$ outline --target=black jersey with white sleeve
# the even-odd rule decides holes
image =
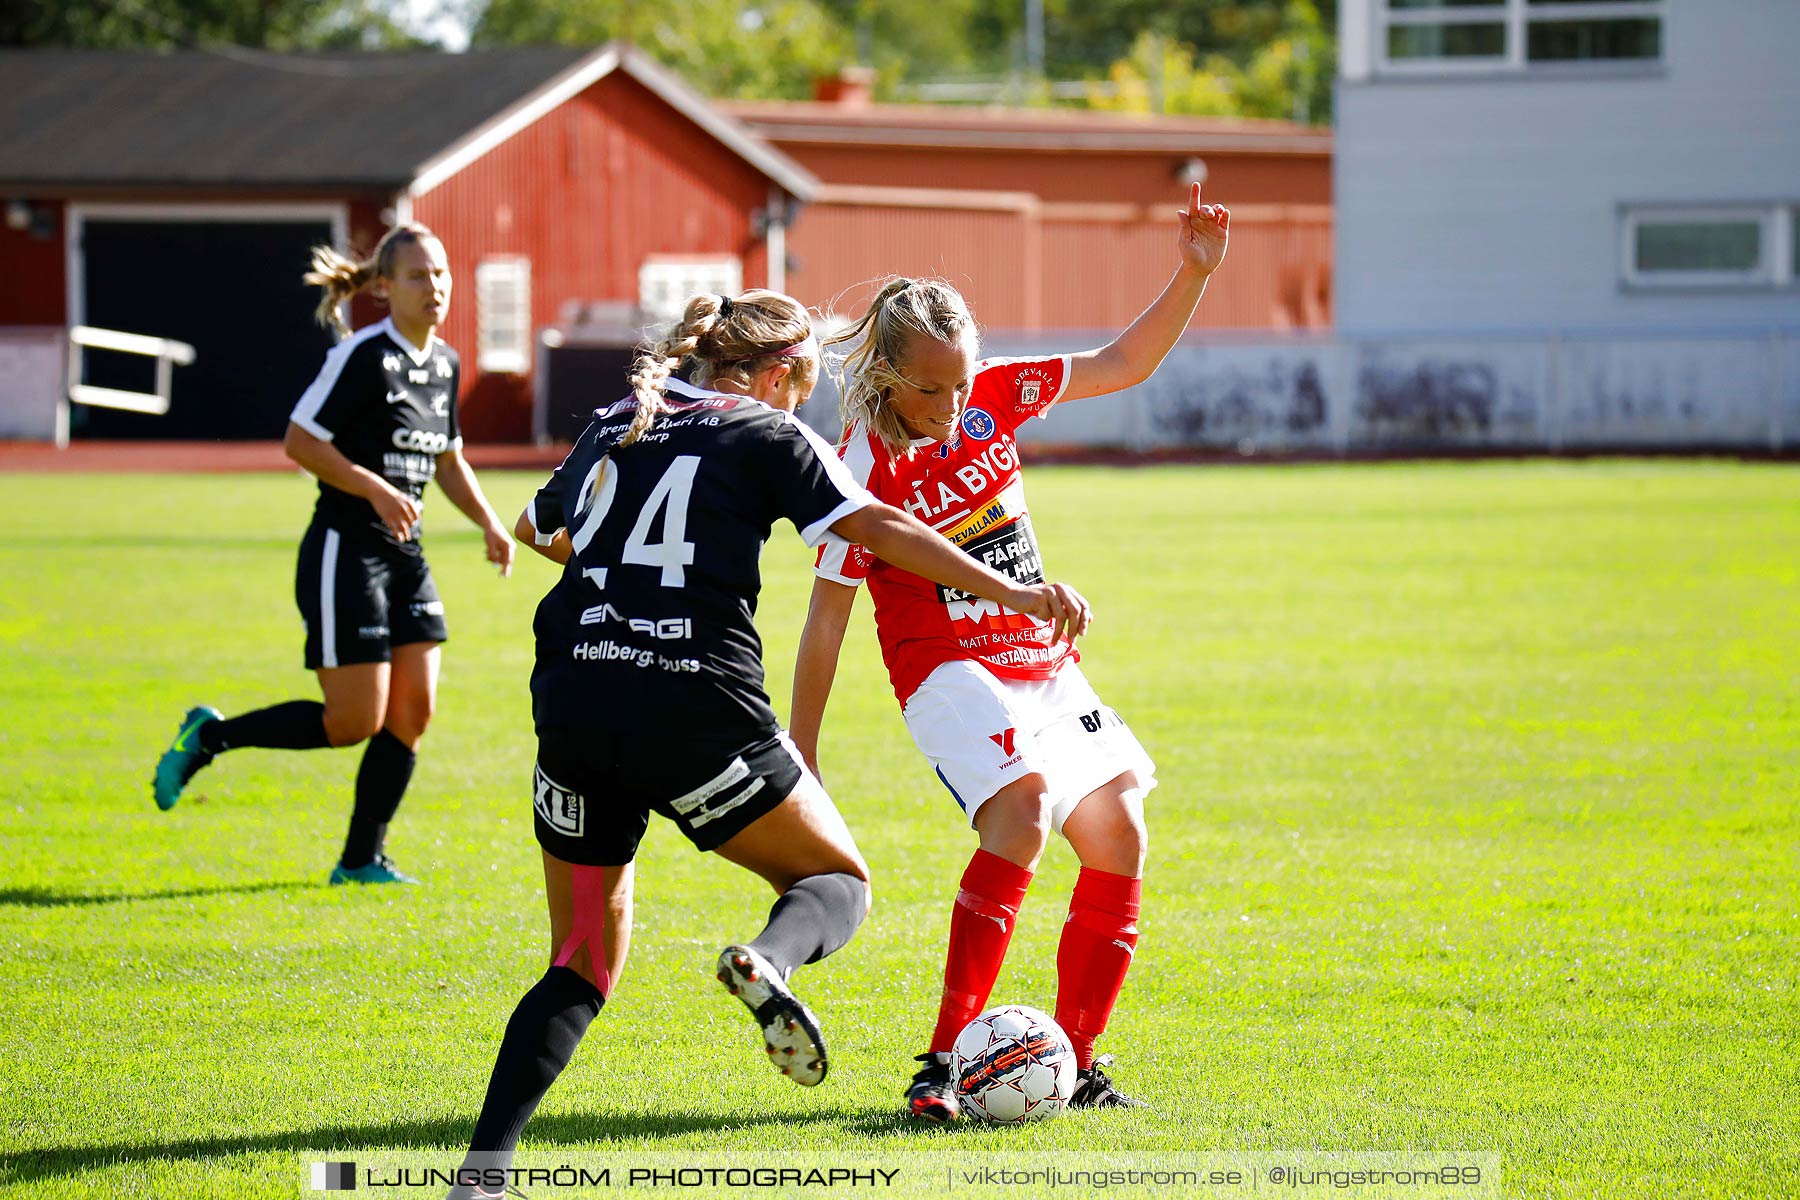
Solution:
[[[832,446],[793,416],[749,397],[711,393],[670,379],[666,411],[638,441],[618,447],[637,407],[633,396],[600,411],[526,511],[541,545],[566,528],[574,550],[559,580],[539,605],[534,624],[538,657],[531,684],[538,729],[598,733],[616,737],[769,736],[779,727],[764,687],[761,643],[753,624],[760,588],[759,557],[777,519],[791,521],[808,545],[818,545],[833,522],[877,501],[843,466]]]
[[[402,493],[421,503],[426,486],[435,476],[437,454],[462,446],[457,408],[460,362],[454,350],[433,336],[422,350],[412,345],[388,319],[362,329],[330,350],[320,373],[299,400],[289,419],[308,433],[337,447],[350,461],[378,475]],[[408,542],[399,542],[389,533],[368,501],[321,481],[314,519],[358,541],[409,554],[419,554],[418,530]]]

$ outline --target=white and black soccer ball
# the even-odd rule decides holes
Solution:
[[[1068,1036],[1054,1019],[1042,1011],[1023,1005],[1005,1005],[985,1011],[962,1030],[952,1047],[952,1073],[963,1113],[994,1124],[1014,1124],[1052,1118],[1065,1110],[1077,1083],[1076,1057]]]

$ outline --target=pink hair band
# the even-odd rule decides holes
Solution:
[[[771,357],[804,357],[814,342],[814,336],[810,335],[805,340],[776,351],[766,352],[727,361],[725,365],[734,365]]]

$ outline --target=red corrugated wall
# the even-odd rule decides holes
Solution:
[[[65,220],[67,206],[60,200],[37,199],[31,203],[52,208],[55,215],[54,228],[42,237],[28,230],[16,231],[0,223],[0,306],[0,325],[63,326],[67,320]]]
[[[790,236],[790,292],[810,306],[849,315],[860,314],[882,278],[892,275],[943,277],[961,290],[982,325],[995,328],[1036,328],[1035,308],[1043,292],[1037,281],[1021,277],[1038,262],[1039,223],[1025,212],[1005,209],[971,210],[825,203],[807,207]]]
[[[1210,282],[1193,321],[1193,328],[1287,328],[1325,325],[1330,322],[1329,289],[1332,231],[1330,210],[1308,206],[1243,205],[1234,207],[1226,264]],[[1045,328],[1122,329],[1150,303],[1168,281],[1177,263],[1173,209],[1126,220],[1047,219],[1044,240]],[[1302,297],[1310,281],[1315,281],[1310,299]]]
[[[1191,155],[1137,150],[1052,152],[1023,145],[1016,149],[833,143],[782,139],[777,125],[769,138],[825,181],[828,198],[804,208],[789,238],[797,266],[789,275],[790,289],[807,303],[859,314],[868,289],[859,284],[878,275],[928,273],[950,279],[963,289],[979,321],[989,329],[1121,330],[1155,297],[1175,267],[1173,211],[1186,200],[1177,175]],[[1331,324],[1331,158],[1313,151],[1254,153],[1221,150],[1201,153],[1209,171],[1203,198],[1233,207],[1234,219],[1229,264],[1210,286],[1194,327],[1259,328],[1321,327]],[[933,209],[875,204],[874,190],[896,186],[936,190],[942,201]],[[989,208],[972,208],[967,196],[988,196]],[[1007,212],[993,207],[1004,194],[1015,201]],[[831,197],[860,191],[872,193],[850,201]]]
[[[807,304],[853,316],[862,313],[874,280],[889,274],[942,276],[962,291],[982,327],[992,330],[1117,330],[1126,327],[1160,292],[1176,267],[1174,205],[1148,213],[1135,206],[1037,205],[1023,202],[1011,208],[959,208],[949,199],[942,208],[904,207],[863,201],[814,203],[805,209],[790,238],[790,290]],[[1324,206],[1246,205],[1234,208],[1229,257],[1196,312],[1194,328],[1287,328],[1330,324],[1331,215]]]
[[[764,176],[629,77],[615,73],[542,118],[415,201],[414,216],[437,231],[449,253],[457,287],[442,335],[460,352],[464,366],[462,409],[466,435],[475,440],[525,440],[530,432],[530,382],[528,376],[482,375],[476,358],[475,266],[487,256],[518,255],[530,258],[533,330],[558,322],[570,300],[637,300],[639,265],[651,254],[733,254],[743,259],[745,286],[761,286],[766,280],[764,246],[752,232],[752,213],[768,201],[769,182]]]
[[[767,134],[769,140],[828,184],[879,184],[917,187],[1028,191],[1049,202],[1180,203],[1185,197],[1175,175],[1189,157],[1201,156],[1208,168],[1204,199],[1228,204],[1257,203],[1324,204],[1331,203],[1331,157],[1320,153],[1249,153],[1224,150],[1177,152],[1123,150],[1115,153],[1090,150],[1060,152],[1024,147],[1014,148],[833,144],[781,139],[778,131]]]

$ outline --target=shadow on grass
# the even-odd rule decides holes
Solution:
[[[892,1136],[913,1138],[919,1140],[955,1139],[972,1133],[983,1134],[991,1132],[992,1127],[975,1120],[960,1120],[945,1124],[938,1124],[912,1117],[898,1101],[894,1106],[867,1110],[844,1122],[844,1129],[861,1137],[875,1138]]]
[[[41,887],[0,888],[0,907],[49,908],[75,906],[87,906],[236,894],[245,894],[318,889],[318,881],[310,879],[190,887],[137,892],[82,894]]]
[[[415,1120],[365,1125],[331,1125],[282,1133],[185,1139],[162,1143],[104,1143],[0,1154],[0,1184],[10,1185],[72,1176],[93,1168],[209,1159],[248,1154],[319,1152],[372,1149],[428,1151],[450,1147],[460,1151],[473,1131],[475,1112],[464,1119]],[[853,1128],[876,1117],[874,1111],[837,1106],[809,1114],[744,1113],[711,1115],[624,1112],[543,1116],[530,1122],[525,1150],[538,1152],[554,1145],[676,1136],[767,1125],[841,1121]],[[655,1151],[655,1146],[634,1148]]]

